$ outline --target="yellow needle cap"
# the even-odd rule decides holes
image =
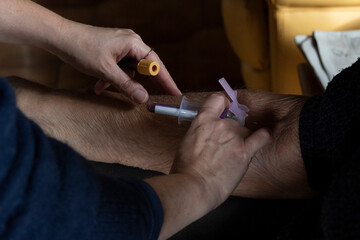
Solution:
[[[155,61],[144,59],[143,59],[138,63],[137,68],[138,73],[144,75],[155,76],[159,73],[160,69],[159,63],[158,63]]]

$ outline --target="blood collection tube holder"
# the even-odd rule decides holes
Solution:
[[[189,101],[184,95],[183,97],[180,106],[178,114],[178,124],[181,124],[182,121],[192,121],[197,115],[199,110],[202,106],[200,103],[194,102]],[[245,124],[241,122],[240,122],[238,118],[228,109],[225,109],[221,115],[220,118],[224,119],[227,118],[233,119],[243,125]]]
[[[180,106],[178,116],[178,124],[181,124],[182,121],[191,121],[196,117],[201,106],[199,103],[187,101],[189,100],[184,96],[183,97]]]

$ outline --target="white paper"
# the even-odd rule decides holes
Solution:
[[[295,40],[297,44],[305,56],[307,60],[312,67],[319,80],[321,84],[324,88],[325,89],[330,80],[322,64],[320,57],[316,48],[316,44],[315,41],[312,36],[300,35],[295,37]]]
[[[314,34],[314,38],[317,44],[320,57],[326,71],[328,75],[329,79],[331,79],[345,68],[353,64],[357,59],[360,55],[360,31],[331,32],[315,31]]]
[[[332,32],[318,31],[314,31],[312,36],[308,36],[300,35],[295,37],[296,43],[303,53],[309,63],[313,68],[316,75],[325,89],[327,85],[333,78],[336,75],[345,68],[352,65],[360,56],[360,30],[353,30],[355,31]]]

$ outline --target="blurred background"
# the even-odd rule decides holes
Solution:
[[[267,10],[265,0],[238,1],[234,0],[159,0],[155,1],[143,0],[35,0],[40,4],[71,20],[103,27],[130,28],[140,35],[145,43],[154,48],[165,64],[181,91],[185,92],[222,90],[217,80],[224,76],[233,88],[245,88],[243,76],[247,76],[247,87],[286,93],[300,93],[296,67],[298,63],[305,60],[292,41],[295,33],[311,34],[314,24],[328,23],[332,27],[336,25],[329,21],[314,21],[302,12],[324,17],[315,11],[307,11],[306,7],[299,8],[299,2],[309,5],[308,1],[266,1],[273,4]],[[172,240],[183,239],[309,239],[306,233],[316,232],[319,221],[317,217],[319,209],[318,200],[266,200],[231,197],[218,208],[172,237]],[[28,46],[0,44],[0,76],[16,75],[53,88],[91,88],[97,80],[79,72],[52,55],[42,50]],[[97,172],[112,176],[127,175],[145,177],[156,175],[160,173],[127,167],[116,164],[92,163]],[[160,93],[147,77],[136,77],[153,95]],[[229,17],[227,23],[228,30],[236,30],[226,32],[222,13],[224,5]],[[333,16],[333,9],[320,7],[314,7],[328,16]],[[310,24],[300,20],[304,17],[311,20]],[[232,36],[232,46],[226,36]],[[300,28],[300,23],[304,23],[305,31]],[[349,14],[341,9],[342,16]],[[270,16],[270,25],[268,25],[268,13]],[[286,2],[288,8],[281,5]],[[277,36],[271,41],[270,36]],[[282,7],[276,7],[278,2]],[[273,26],[269,31],[268,26]]]

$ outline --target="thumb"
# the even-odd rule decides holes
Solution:
[[[130,98],[135,102],[140,103],[145,103],[148,99],[149,97],[147,92],[143,86],[134,80],[121,69],[115,62],[112,65],[111,71],[105,76],[105,80],[109,82],[116,88],[120,91],[122,92]]]
[[[270,140],[270,135],[268,131],[265,129],[263,128],[256,131],[249,136],[245,139],[245,147],[250,158],[254,156],[256,152],[266,145]]]

